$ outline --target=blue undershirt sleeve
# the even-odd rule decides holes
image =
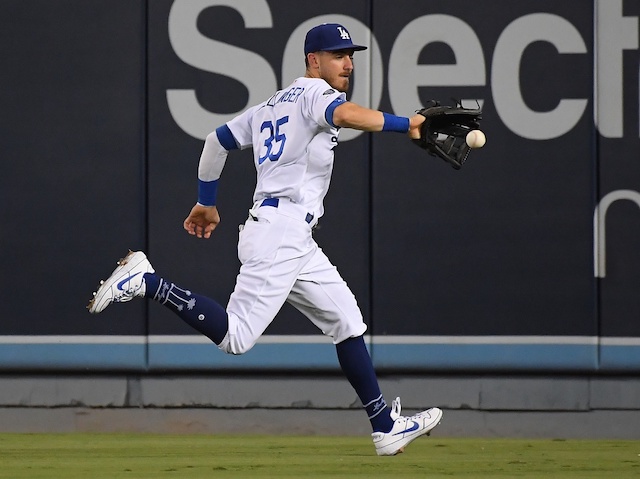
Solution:
[[[216,129],[216,133],[219,141],[222,146],[228,151],[238,149],[238,146],[232,133],[228,126],[225,124]]]
[[[327,108],[325,111],[325,118],[328,124],[332,126],[332,127],[336,127],[336,126],[333,121],[333,114],[336,107],[345,102],[345,100],[341,98],[336,98]]]

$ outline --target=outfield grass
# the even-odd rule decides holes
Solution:
[[[365,437],[242,436],[110,434],[0,434],[0,478],[62,478],[66,479],[121,478],[347,478],[351,477],[382,478],[542,478],[612,478],[619,479],[640,477],[640,441],[533,440],[420,438],[410,445],[405,453],[394,457],[377,457],[369,439]]]

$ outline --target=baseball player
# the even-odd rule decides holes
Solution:
[[[238,253],[241,265],[234,290],[225,309],[214,300],[180,287],[156,273],[143,252],[130,252],[96,292],[88,307],[91,313],[100,313],[111,303],[128,301],[135,297],[146,297],[165,305],[191,326],[211,339],[223,352],[240,355],[251,349],[286,301],[302,312],[325,334],[333,338],[340,366],[359,397],[372,425],[372,437],[378,455],[395,455],[414,439],[431,431],[441,421],[442,411],[434,407],[412,416],[402,416],[399,397],[388,406],[380,390],[374,368],[363,338],[366,327],[354,296],[336,269],[314,240],[311,232],[324,212],[323,200],[328,190],[340,128],[351,128],[371,132],[400,132],[419,139],[424,116],[401,117],[362,107],[345,99],[353,69],[353,54],[368,47],[354,44],[346,28],[338,24],[321,24],[307,32],[304,46],[306,74],[263,102],[248,109],[207,136],[198,167],[198,200],[183,223],[185,230],[198,238],[209,238],[220,220],[216,205],[217,185],[230,150],[252,148],[257,175],[253,204],[239,234]]]

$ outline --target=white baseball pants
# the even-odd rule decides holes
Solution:
[[[232,354],[241,354],[251,349],[275,317],[286,300],[309,318],[323,333],[333,338],[334,344],[364,334],[367,328],[355,298],[346,283],[312,237],[311,225],[305,221],[308,212],[301,206],[281,198],[277,207],[254,205],[246,222],[239,233],[238,254],[241,264],[235,287],[226,309],[228,315],[229,331],[218,347],[223,351]]]

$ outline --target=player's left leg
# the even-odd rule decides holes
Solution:
[[[311,261],[306,265],[295,284],[287,300],[304,314],[324,333],[332,337],[336,346],[337,355],[341,368],[360,399],[372,425],[373,431],[388,432],[393,426],[393,420],[390,416],[391,410],[387,405],[380,390],[376,374],[362,335],[366,330],[366,325],[363,321],[361,312],[353,294],[336,269],[319,248]]]
[[[381,392],[371,358],[365,344],[363,335],[346,339],[336,345],[337,356],[342,370],[359,397],[371,423],[374,432],[389,432],[393,426],[393,420],[391,416],[391,410],[388,406]]]
[[[354,296],[335,268],[319,249],[311,261],[306,265],[293,288],[288,301],[300,310],[326,334],[333,337],[341,367],[362,402],[371,422],[373,430],[372,438],[378,455],[394,455],[402,452],[407,445],[421,435],[429,434],[440,422],[443,412],[437,408],[431,408],[410,416],[401,416],[400,398],[395,398],[390,409],[386,404],[380,391],[374,367],[362,336],[366,328]]]

